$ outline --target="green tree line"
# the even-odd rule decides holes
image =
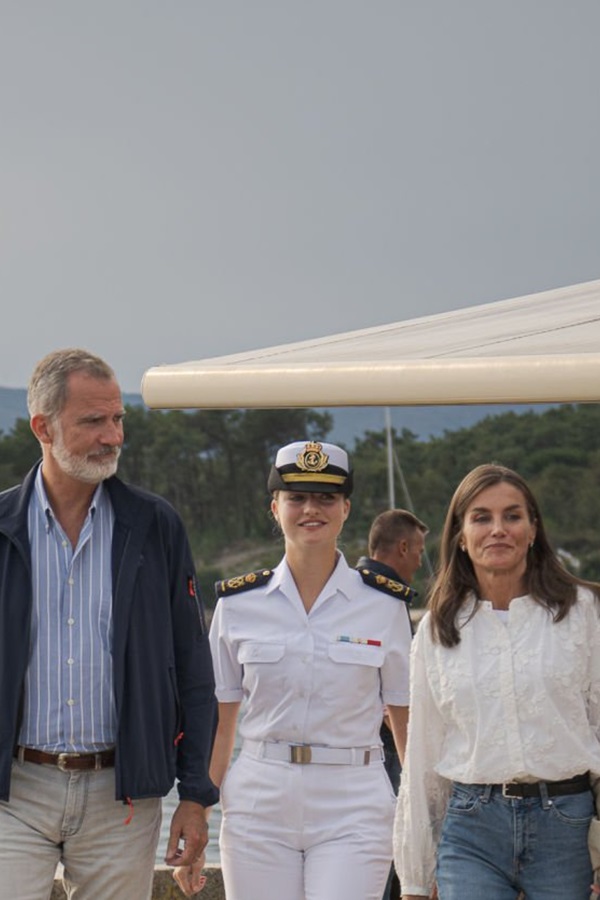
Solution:
[[[180,511],[188,529],[205,597],[211,602],[213,580],[253,568],[275,564],[281,553],[281,542],[270,516],[266,480],[277,447],[295,439],[327,439],[332,427],[331,416],[309,409],[152,412],[140,406],[128,406],[125,424],[126,439],[119,470],[121,477],[166,497]],[[394,452],[416,514],[429,525],[428,554],[435,565],[437,542],[447,506],[455,487],[470,468],[484,462],[497,462],[516,469],[527,479],[538,497],[552,542],[582,576],[600,581],[600,549],[598,537],[598,511],[600,504],[600,404],[558,406],[539,414],[534,412],[493,414],[471,427],[445,432],[442,436],[420,441],[409,429],[393,433]],[[351,564],[363,552],[371,519],[389,505],[386,433],[366,432],[350,450],[356,475],[351,515],[344,529],[341,546]],[[19,419],[9,434],[0,435],[0,490],[18,483],[41,454],[26,419]],[[424,597],[428,572],[423,570],[416,585]],[[410,506],[407,498],[396,489],[396,506]]]

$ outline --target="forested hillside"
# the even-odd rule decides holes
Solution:
[[[268,512],[268,498],[265,485],[271,459],[280,444],[303,438],[326,438],[331,425],[331,417],[312,410],[252,410],[179,412],[152,412],[137,406],[127,408],[125,446],[119,470],[121,477],[168,497],[182,514],[190,534],[203,585],[207,591],[215,578],[275,562],[282,549]],[[452,492],[465,473],[478,463],[495,461],[516,469],[529,480],[540,502],[553,544],[571,555],[582,576],[600,580],[599,512],[600,502],[600,404],[556,406],[543,413],[507,413],[486,418],[477,424],[421,442],[408,429],[394,435],[394,447],[416,514],[430,525],[429,554],[435,561],[436,539]],[[386,435],[383,431],[366,433],[354,449],[355,483],[352,512],[343,535],[343,548],[351,563],[362,551],[371,518],[388,506]],[[0,436],[0,489],[17,483],[40,454],[26,420],[18,420],[10,434]],[[409,506],[397,480],[396,505]],[[423,592],[425,572],[419,581]]]

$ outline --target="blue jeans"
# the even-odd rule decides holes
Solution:
[[[501,789],[487,785],[459,785],[455,783],[443,825],[437,860],[437,881],[440,900],[514,900],[522,890],[528,900],[588,900],[593,874],[587,844],[587,834],[594,811],[592,791],[577,794],[548,797],[542,785],[543,796],[537,798],[515,799],[503,798]]]

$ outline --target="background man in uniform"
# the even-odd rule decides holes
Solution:
[[[427,526],[412,513],[402,509],[392,509],[382,513],[373,520],[368,537],[368,556],[358,559],[357,569],[367,569],[388,579],[392,582],[399,582],[408,588],[421,564],[425,546],[425,538],[428,532]],[[392,735],[384,716],[380,733],[384,749],[385,759],[385,767],[395,792],[398,791],[401,771],[401,767]],[[393,865],[382,900],[400,900],[400,886]],[[409,617],[409,605],[416,592],[412,591],[408,595],[399,593],[400,602],[406,602]]]
[[[49,895],[58,861],[63,863],[66,892],[80,900],[145,900],[150,897],[161,816],[161,799],[178,779],[180,802],[173,816],[165,861],[172,865],[198,859],[207,841],[206,808],[216,802],[219,794],[207,775],[217,716],[212,663],[190,549],[181,519],[165,500],[121,482],[115,475],[123,439],[123,404],[114,372],[103,360],[80,349],[52,352],[38,364],[30,381],[28,399],[31,427],[41,446],[42,459],[18,486],[0,494],[0,817],[0,900]]]
[[[368,556],[359,558],[357,568],[366,568],[409,586],[421,564],[425,546],[425,538],[428,533],[428,527],[411,512],[403,509],[391,509],[380,514],[373,520],[368,537]]]

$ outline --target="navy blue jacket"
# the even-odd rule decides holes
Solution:
[[[180,517],[164,499],[123,483],[114,476],[104,482],[115,513],[112,552],[114,689],[117,723],[115,775],[115,797],[120,800],[167,795],[177,778],[180,798],[212,806],[218,799],[218,791],[207,776],[217,717],[213,669],[201,601],[197,595],[195,571],[188,541]],[[0,799],[9,800],[11,762],[20,729],[24,679],[28,662],[32,599],[30,550],[27,526],[28,505],[38,466],[28,474],[22,485],[0,493]]]

